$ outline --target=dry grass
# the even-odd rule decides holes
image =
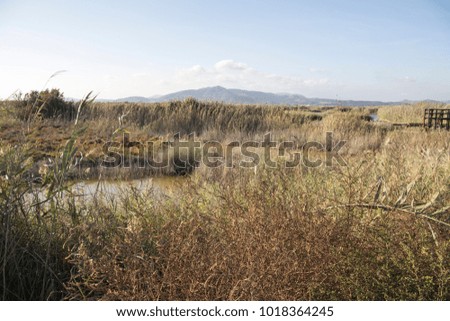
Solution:
[[[173,134],[178,132],[183,136],[194,132],[198,136],[209,130],[225,133],[238,132],[249,134],[277,129],[286,129],[293,125],[297,126],[309,121],[320,120],[322,116],[314,113],[294,108],[287,109],[281,106],[235,105],[213,102],[202,102],[189,98],[182,101],[175,101],[167,103],[138,104],[134,103],[99,103],[89,106],[84,113],[84,118],[93,121],[110,122],[117,125],[121,116],[123,126],[133,128],[140,128],[153,135],[162,135]]]
[[[258,129],[254,134],[247,132],[240,137],[259,136],[267,129],[273,129],[278,139],[293,138],[299,140],[324,139],[324,131],[332,130],[338,138],[349,140],[350,146],[343,152],[348,166],[308,168],[302,166],[290,169],[258,167],[256,171],[241,168],[223,169],[201,168],[182,182],[175,198],[160,198],[151,188],[143,192],[130,187],[113,198],[103,195],[82,199],[61,190],[71,190],[66,176],[72,165],[57,167],[43,179],[46,196],[42,201],[42,187],[32,184],[29,170],[33,165],[33,149],[25,146],[14,148],[4,141],[1,145],[0,172],[0,292],[3,299],[42,300],[55,299],[80,300],[450,300],[450,132],[415,129],[391,130],[364,121],[365,110],[347,113],[328,111],[322,122],[293,125],[290,117],[285,124],[273,125],[286,116],[273,116],[261,106],[258,123],[247,126]],[[213,131],[196,107],[188,107],[183,120],[174,120],[175,107],[166,106],[163,122],[172,129],[178,124],[186,130],[192,125],[204,134]],[[240,119],[231,117],[229,121],[223,120],[224,140],[246,128]],[[62,158],[71,156],[84,132],[69,136]],[[248,107],[229,107],[236,113]],[[145,107],[138,107],[135,112],[144,113]],[[84,126],[93,120],[84,118]],[[147,123],[156,127],[156,121]],[[152,126],[153,134],[159,130]]]
[[[407,105],[389,106],[382,107],[378,109],[378,115],[380,118],[382,120],[394,123],[423,123],[424,110],[428,108],[449,108],[450,106],[442,103],[420,102],[421,103],[409,104]]]

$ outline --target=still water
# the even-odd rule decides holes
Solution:
[[[138,193],[151,193],[158,197],[173,197],[186,181],[187,177],[164,176],[166,177],[156,177],[132,180],[111,180],[89,181],[84,181],[76,182],[72,187],[72,193],[82,198],[92,198],[99,195],[113,197],[119,197],[125,193],[123,192],[131,190]]]

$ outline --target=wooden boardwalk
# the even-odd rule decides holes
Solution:
[[[436,129],[440,128],[448,130],[450,130],[450,109],[425,109],[423,122],[423,126],[426,128],[431,128]]]

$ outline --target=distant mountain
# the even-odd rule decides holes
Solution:
[[[230,103],[253,104],[303,104],[307,99],[306,97],[299,95],[281,95],[257,91],[251,91],[236,89],[227,89],[223,87],[217,86],[215,87],[210,87],[193,90],[186,90],[169,94],[158,98],[158,101],[163,101],[183,99],[189,97],[193,97],[199,100],[210,100]]]
[[[378,101],[364,101],[342,100],[319,98],[308,98],[302,95],[294,94],[279,94],[256,91],[251,91],[236,89],[229,89],[219,86],[190,90],[186,90],[172,93],[157,97],[145,97],[135,96],[118,99],[114,101],[121,102],[164,102],[174,100],[181,100],[190,97],[200,100],[216,101],[228,103],[247,104],[269,104],[292,105],[337,106],[372,106],[389,104],[389,103]]]
[[[404,99],[406,100],[402,100],[400,103],[408,104],[412,104],[420,102],[430,103],[433,104],[438,103],[442,103],[446,104],[450,103],[450,101],[440,101],[431,99],[419,100],[421,101],[414,100],[410,100]]]
[[[155,101],[150,98],[148,98],[140,96],[129,96],[131,97],[127,97],[114,100],[117,102],[130,102],[134,103],[141,102],[153,102]]]

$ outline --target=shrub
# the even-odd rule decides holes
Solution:
[[[76,114],[76,108],[74,104],[65,100],[63,93],[56,89],[47,90],[47,89],[40,92],[36,91],[32,91],[24,95],[22,100],[19,96],[18,107],[18,117],[23,120],[32,120],[39,116],[43,118],[61,118],[65,120],[71,120],[75,118]]]

